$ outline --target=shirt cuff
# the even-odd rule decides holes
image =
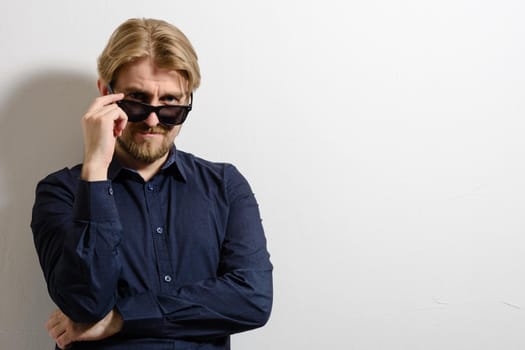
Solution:
[[[79,180],[74,204],[73,213],[75,220],[100,222],[107,221],[115,221],[118,217],[118,210],[117,210],[113,194],[112,182],[110,180],[91,182]]]
[[[141,294],[118,299],[115,307],[122,317],[123,321],[124,321],[121,333],[126,334],[135,334],[138,332],[142,332],[146,329],[156,329],[156,333],[162,330],[162,326],[165,321],[157,301],[152,293],[145,293]]]

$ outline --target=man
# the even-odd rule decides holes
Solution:
[[[84,142],[84,159],[81,165],[53,173],[38,183],[31,225],[35,244],[51,297],[59,309],[50,316],[45,327],[60,349],[230,349],[230,334],[263,326],[268,320],[272,303],[272,269],[256,201],[247,182],[233,165],[209,162],[175,148],[174,141],[193,103],[193,92],[201,82],[196,53],[184,34],[167,22],[151,19],[130,19],[116,29],[98,60],[100,97],[95,99],[82,119]]]

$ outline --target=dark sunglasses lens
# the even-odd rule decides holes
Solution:
[[[116,103],[127,114],[129,122],[139,122],[147,119],[151,112],[155,112],[157,115],[161,123],[169,125],[178,125],[184,122],[188,114],[189,110],[188,106],[172,106],[152,107],[139,102],[128,100],[121,100]]]
[[[145,120],[149,116],[149,111],[145,107],[145,106],[138,102],[127,100],[121,100],[116,103],[126,114],[128,117],[128,121],[133,122],[137,122]]]
[[[161,122],[165,124],[172,125],[177,125],[182,124],[185,120],[188,113],[188,110],[186,106],[167,106],[160,109],[157,114]]]

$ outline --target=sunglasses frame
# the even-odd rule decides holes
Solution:
[[[139,118],[131,118],[128,114],[128,121],[133,122],[139,122],[145,120],[153,111],[161,123],[166,125],[173,126],[182,124],[186,120],[188,113],[192,110],[193,96],[193,92],[190,95],[190,103],[187,105],[166,105],[154,106],[138,101],[126,99],[116,101],[117,105],[125,111],[129,108],[125,104],[133,104],[138,105],[144,110],[144,114]],[[183,118],[176,118],[182,120],[171,121],[175,118],[163,116],[162,117],[161,112],[164,109],[175,109],[180,110],[183,114]],[[108,92],[112,94],[115,93],[113,89],[109,83],[108,88]]]

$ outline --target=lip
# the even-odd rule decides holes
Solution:
[[[163,135],[162,133],[154,132],[139,132],[140,134],[145,135]]]
[[[164,134],[156,132],[137,132],[135,135],[140,138],[143,139],[161,138],[164,137]]]

